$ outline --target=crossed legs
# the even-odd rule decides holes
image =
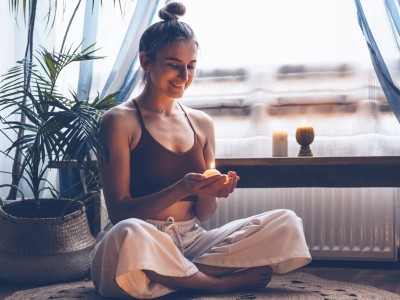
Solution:
[[[221,293],[237,291],[251,290],[255,290],[263,288],[270,282],[272,274],[272,268],[268,266],[255,267],[245,269],[218,267],[197,264],[199,271],[192,276],[184,277],[175,277],[163,276],[153,271],[146,270],[144,271],[151,281],[160,283],[166,286],[192,290],[196,290],[213,293]]]

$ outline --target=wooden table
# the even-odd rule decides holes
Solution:
[[[216,168],[223,173],[230,171],[236,171],[240,178],[238,184],[238,188],[267,188],[290,187],[400,187],[400,156],[363,156],[359,157],[290,157],[278,158],[274,157],[268,158],[224,158],[216,159]]]

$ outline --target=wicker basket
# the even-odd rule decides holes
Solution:
[[[16,201],[12,203],[5,204],[0,207],[0,278],[10,281],[24,283],[47,284],[74,280],[82,278],[88,273],[90,262],[90,254],[96,241],[90,232],[84,205],[80,202],[64,199],[40,199],[40,206],[41,216],[37,216],[37,203],[33,200]]]

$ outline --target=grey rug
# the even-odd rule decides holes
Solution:
[[[363,299],[368,300],[374,299],[385,300],[400,299],[400,295],[395,294],[387,291],[368,286],[336,281],[326,280],[307,273],[298,272],[280,276],[274,276],[268,287],[261,291],[245,293],[235,293],[219,295],[206,295],[197,293],[179,292],[157,299],[162,300],[208,300],[212,299],[223,300],[266,299],[282,299],[305,300],[321,299],[326,300],[338,300],[345,299],[359,300]],[[111,299],[101,297],[97,294],[91,281],[77,281],[79,282],[66,283],[30,289],[16,292],[4,300],[42,300],[53,299],[62,300],[71,299],[90,300]]]

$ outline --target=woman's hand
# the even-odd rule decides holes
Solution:
[[[235,189],[240,178],[234,171],[229,171],[227,175],[227,182],[226,182],[229,187],[228,191],[227,189],[228,194],[224,197],[226,197],[235,190]]]
[[[185,187],[193,194],[201,196],[211,196],[221,198],[225,198],[229,196],[229,194],[233,192],[236,187],[239,177],[235,172],[230,171],[227,175],[214,175],[206,178],[203,174],[195,173],[190,173],[185,175],[184,179]]]

